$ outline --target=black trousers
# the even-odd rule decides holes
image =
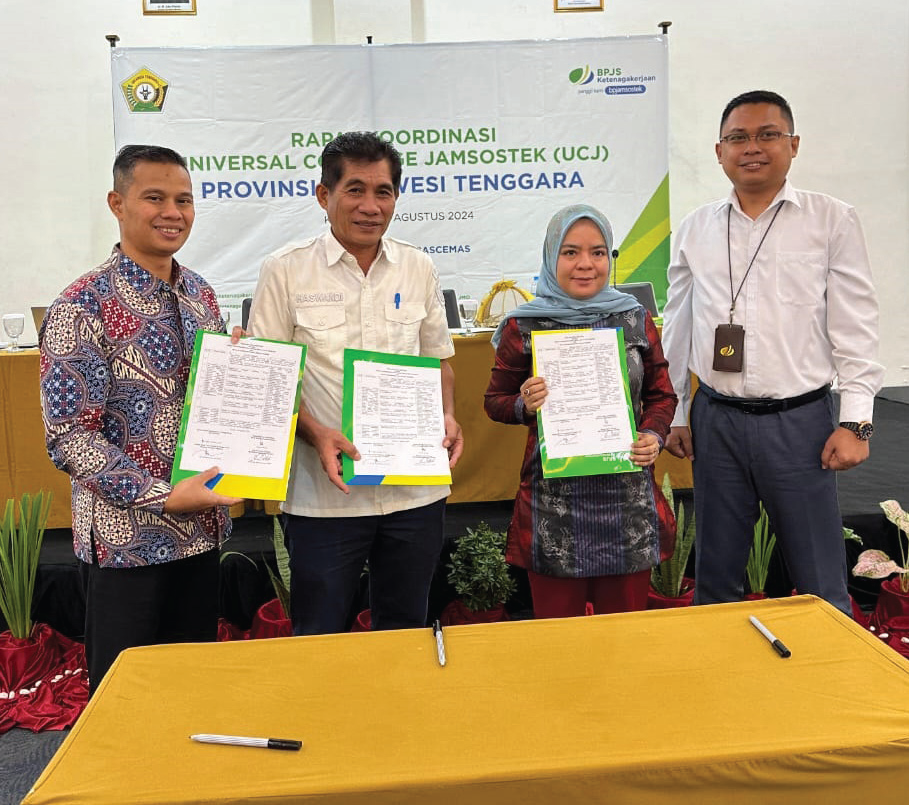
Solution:
[[[426,625],[429,589],[443,544],[445,503],[443,499],[425,506],[383,515],[352,517],[320,518],[285,515],[284,525],[291,570],[291,617],[295,635],[338,633],[347,628],[347,618],[365,562],[369,562],[369,589],[372,629],[379,630],[422,627]]]
[[[847,587],[847,564],[841,517],[837,501],[836,472],[821,468],[820,457],[826,440],[835,429],[834,406],[831,394],[793,410],[757,416],[712,401],[700,389],[695,395],[690,412],[695,459],[693,466],[696,524],[696,605],[742,600],[746,562],[754,538],[753,527],[759,516],[759,503],[763,501],[793,584],[799,593],[818,595],[852,617]]]
[[[213,641],[217,638],[219,553],[216,549],[202,554],[173,562],[133,568],[102,568],[95,564],[79,563],[86,601],[85,640],[90,692],[93,695],[104,676],[122,650],[131,647],[168,643]]]

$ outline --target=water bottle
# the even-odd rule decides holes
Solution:
[[[530,292],[535,295],[536,295],[539,276],[535,275],[532,280],[530,287]]]

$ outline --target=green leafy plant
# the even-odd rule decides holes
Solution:
[[[844,539],[854,541],[858,543],[859,545],[863,544],[862,537],[856,533],[853,529],[843,526],[843,535]]]
[[[897,538],[900,550],[902,566],[891,560],[885,552],[874,549],[864,550],[858,557],[857,562],[852,571],[857,576],[878,579],[886,578],[894,573],[899,573],[900,588],[903,593],[909,593],[909,557],[906,552],[909,548],[909,513],[905,512],[896,500],[887,500],[879,504],[888,520],[896,526],[900,533]]]
[[[33,497],[27,493],[23,494],[18,506],[18,518],[14,499],[7,499],[3,517],[0,521],[0,608],[14,638],[24,639],[30,637],[33,626],[31,612],[35,581],[43,538],[50,509],[52,493],[41,491]]]
[[[285,614],[290,613],[290,576],[289,557],[284,540],[284,533],[278,516],[273,516],[273,543],[278,573],[274,571],[263,556],[262,558],[276,596],[279,600]],[[257,568],[256,562],[246,554],[238,551],[222,551],[220,558],[221,561],[231,556],[241,557]]]
[[[475,612],[492,609],[504,603],[514,593],[516,586],[514,579],[510,576],[504,553],[506,541],[506,533],[494,531],[486,522],[480,522],[475,529],[468,528],[466,534],[460,537],[451,556],[448,578],[464,605]]]
[[[231,550],[227,551],[221,550],[219,557],[219,562],[223,562],[230,557],[238,557],[250,563],[255,568],[257,568],[255,561],[247,555],[239,551],[235,551]]]
[[[754,526],[754,538],[746,567],[746,575],[751,593],[763,593],[769,570],[770,559],[776,544],[775,534],[771,533],[769,518],[764,507],[760,504],[760,515]]]
[[[693,515],[686,519],[684,504],[680,502],[676,519],[676,537],[673,555],[653,568],[651,575],[651,585],[655,591],[667,598],[677,598],[681,595],[684,573],[695,538],[695,519]],[[665,473],[662,484],[663,495],[674,510],[674,498],[669,473]]]
[[[272,585],[284,611],[285,615],[290,615],[290,589],[291,583],[289,557],[285,543],[284,533],[278,516],[273,516],[273,543],[278,573],[276,574],[266,562],[266,566]]]

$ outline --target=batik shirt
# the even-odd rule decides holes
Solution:
[[[173,261],[173,285],[156,278],[115,248],[107,262],[73,282],[49,308],[40,335],[40,387],[47,448],[54,465],[71,476],[74,551],[80,560],[106,567],[125,568],[171,562],[213,549],[230,530],[230,521],[223,507],[190,514],[165,514],[162,508],[172,489],[169,483],[196,330],[225,331],[213,290],[200,276]]]

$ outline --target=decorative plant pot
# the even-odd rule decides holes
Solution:
[[[668,597],[661,594],[651,587],[648,589],[647,604],[647,609],[664,609],[691,606],[694,593],[694,580],[688,577],[684,577],[680,589],[680,595],[677,597]]]
[[[293,632],[291,622],[284,612],[279,599],[275,598],[262,605],[254,615],[249,633],[249,638],[254,639],[292,636]]]
[[[851,610],[854,621],[865,629],[869,626],[869,617],[864,613],[859,605],[852,596],[850,596]]]
[[[764,600],[769,596],[764,592],[749,592],[744,595],[744,600]]]
[[[217,642],[224,642],[249,639],[249,630],[243,630],[228,621],[224,618],[219,618],[217,633]]]
[[[370,609],[365,609],[358,614],[351,627],[351,632],[364,632],[371,631],[371,614]]]
[[[870,617],[870,624],[878,629],[885,625],[892,618],[903,615],[909,615],[909,593],[901,591],[900,576],[895,576],[882,582],[875,609]]]
[[[36,731],[48,729],[62,729],[72,726],[86,705],[88,698],[88,684],[83,644],[72,641],[45,624],[35,624],[31,637],[24,639],[13,638],[10,632],[0,633],[0,734],[16,726]]]
[[[879,635],[888,645],[903,656],[909,658],[909,615],[898,615],[891,618],[882,626]],[[881,637],[887,634],[887,637]]]
[[[440,623],[444,626],[506,621],[510,619],[503,604],[491,609],[475,611],[468,608],[459,599],[455,599],[446,606],[440,615]]]

